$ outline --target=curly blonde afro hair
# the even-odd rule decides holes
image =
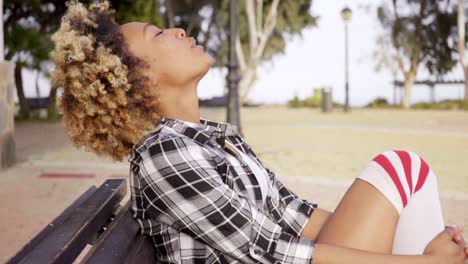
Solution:
[[[158,114],[158,96],[153,85],[142,71],[149,66],[143,60],[133,55],[128,48],[116,22],[113,16],[114,12],[107,1],[92,4],[87,8],[75,0],[67,2],[68,9],[62,20],[60,28],[51,36],[56,48],[50,54],[56,66],[53,72],[51,81],[53,89],[60,88],[64,91],[57,101],[57,107],[62,114],[68,133],[73,145],[95,153],[100,156],[109,156],[116,161],[121,161],[131,153],[132,147],[142,139],[144,135],[156,126],[160,118]]]

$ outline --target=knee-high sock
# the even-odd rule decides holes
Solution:
[[[438,190],[437,178],[432,170],[420,156],[412,152],[406,151],[386,151],[375,157],[364,169],[357,178],[367,181],[379,190],[393,205],[400,215],[395,234],[392,254],[413,255],[417,255],[422,254],[424,249],[430,241],[440,232],[444,229],[444,225]]]

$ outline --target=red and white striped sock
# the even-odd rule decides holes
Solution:
[[[427,164],[420,156],[412,152],[396,150],[394,151],[386,151],[376,156],[364,169],[357,178],[367,181],[379,190],[393,205],[397,210],[400,215],[395,235],[393,246],[393,254],[411,255],[422,254],[425,247],[436,235],[444,229],[444,224],[438,189],[437,179],[431,168]]]

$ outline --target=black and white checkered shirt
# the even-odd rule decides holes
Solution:
[[[266,167],[269,177],[267,198],[263,204],[261,191],[257,179],[245,162],[224,146],[224,140],[228,140],[239,149],[263,166],[254,152],[238,133],[238,128],[232,124],[201,119],[199,124],[172,118],[163,117],[157,127],[143,139],[142,143],[135,145],[130,160],[130,176],[132,207],[135,217],[139,223],[143,233],[152,237],[158,259],[164,263],[312,263],[315,241],[299,236],[317,205],[301,199],[281,183],[273,172]]]

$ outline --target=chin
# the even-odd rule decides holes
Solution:
[[[215,60],[210,54],[206,53],[204,53],[204,57],[206,57],[206,58],[209,62],[210,67],[214,64]]]
[[[203,68],[205,72],[209,70],[214,63],[215,62],[214,58],[210,55],[205,53],[205,55],[203,57],[203,62],[201,67]]]
[[[195,70],[193,71],[194,75],[192,75],[197,77],[195,78],[203,78],[207,73],[215,61],[212,56],[206,53],[204,53],[204,55],[196,59],[196,64],[191,64],[196,67],[191,69]]]

